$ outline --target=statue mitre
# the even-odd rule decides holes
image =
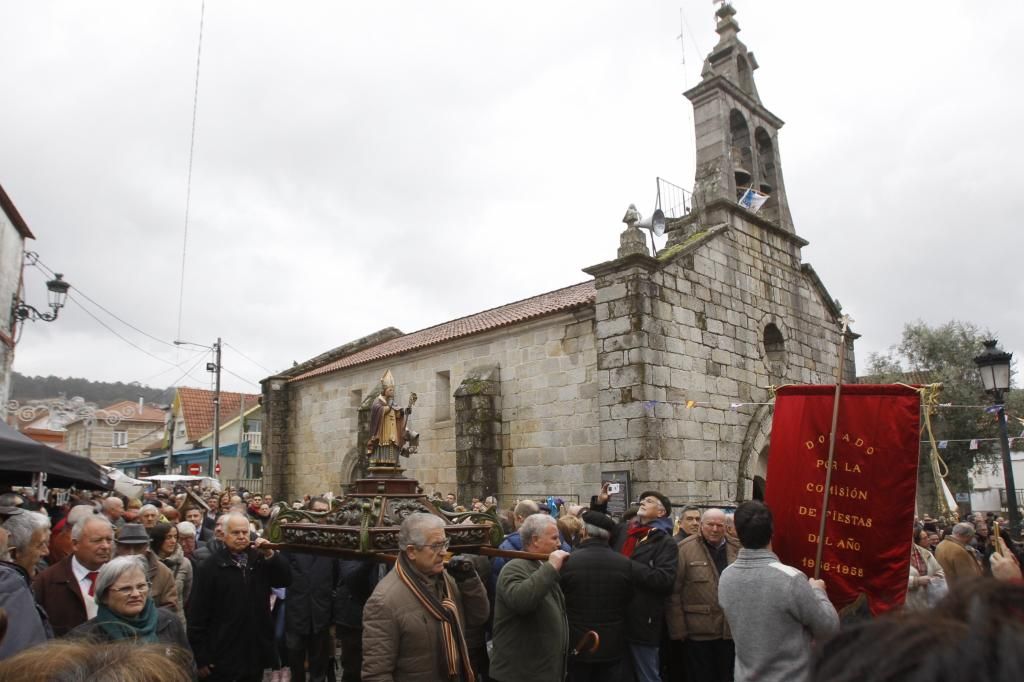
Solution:
[[[389,368],[384,374],[381,379],[382,390],[388,388],[395,388],[395,380]]]

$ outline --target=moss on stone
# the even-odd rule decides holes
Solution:
[[[657,259],[664,262],[670,260],[691,245],[703,237],[707,234],[707,230],[702,230],[693,234],[683,242],[663,250],[658,254]]]

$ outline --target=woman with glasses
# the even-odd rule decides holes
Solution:
[[[95,582],[94,597],[98,607],[97,615],[69,632],[68,637],[89,638],[102,642],[107,641],[129,640],[175,645],[189,651],[188,641],[180,621],[170,610],[157,607],[150,597],[145,563],[141,556],[121,556],[113,559],[101,567]]]

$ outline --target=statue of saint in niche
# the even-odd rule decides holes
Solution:
[[[408,429],[409,416],[417,399],[416,393],[411,393],[408,406],[403,408],[398,406],[394,401],[395,389],[395,381],[389,369],[381,378],[382,390],[371,406],[370,425],[370,438],[367,444],[367,451],[370,467],[398,467],[399,455],[407,457],[417,451],[419,434]]]

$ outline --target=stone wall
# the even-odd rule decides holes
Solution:
[[[639,254],[588,269],[596,277],[597,299],[595,310],[600,400],[601,463],[605,470],[629,470],[634,480],[633,491],[656,486],[676,501],[727,502],[750,497],[752,473],[748,471],[767,442],[771,412],[762,404],[771,401],[770,385],[786,383],[827,383],[833,381],[838,363],[839,328],[834,321],[834,306],[799,266],[799,243],[783,232],[748,220],[745,211],[722,211],[723,222],[709,230],[691,232],[657,259]],[[782,344],[764,342],[769,324],[781,334]]]
[[[513,496],[558,494],[588,497],[599,478],[596,360],[591,311],[564,313],[432,347],[393,358],[290,383],[275,393],[268,388],[274,377],[264,381],[265,437],[264,452],[273,491],[290,497],[329,490],[339,492],[357,473],[365,437],[359,435],[359,408],[376,393],[382,372],[390,368],[396,380],[396,401],[405,406],[411,391],[419,396],[409,427],[421,433],[419,452],[402,463],[427,492],[454,492],[458,489],[455,391],[473,370],[482,366],[499,367],[500,396],[493,396],[500,416],[488,437],[498,440],[500,456],[500,491],[480,490],[480,494],[496,493]]]

